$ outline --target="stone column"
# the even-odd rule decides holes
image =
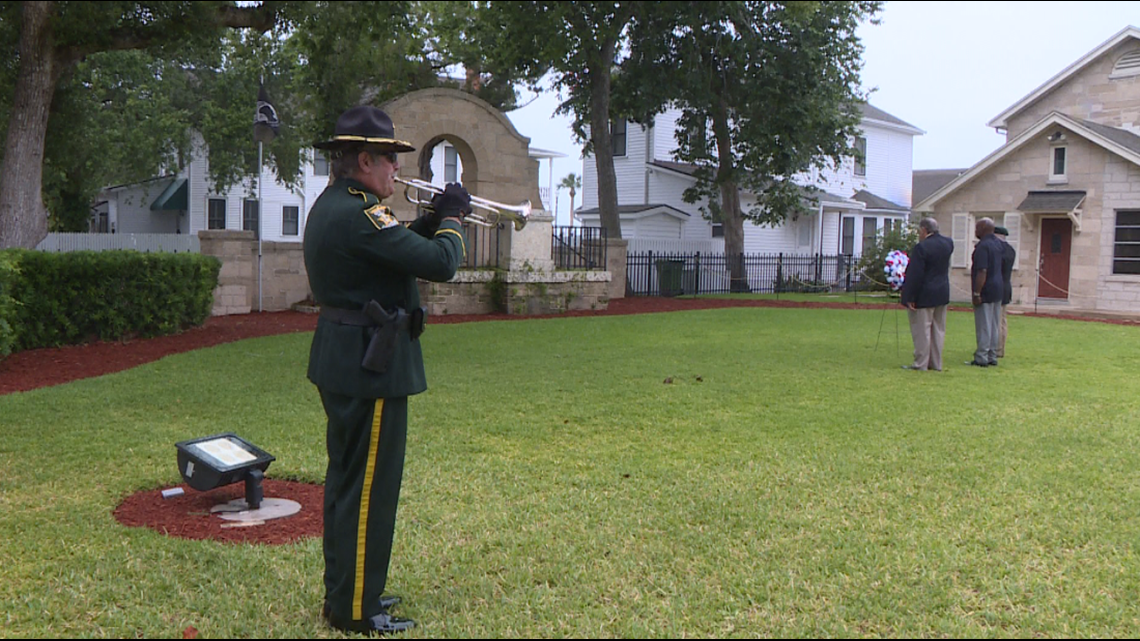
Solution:
[[[628,241],[623,239],[608,239],[607,244],[607,269],[611,275],[610,285],[608,294],[610,299],[624,298],[626,293]]]
[[[509,271],[538,271],[550,273],[554,271],[554,262],[551,257],[551,249],[554,217],[539,209],[531,214],[523,230],[516,230],[512,227],[509,228]]]
[[[252,310],[256,296],[256,241],[254,231],[220,230],[203,230],[198,232],[201,254],[215,256],[222,262],[218,285],[214,292],[214,303],[211,315],[246,314]]]

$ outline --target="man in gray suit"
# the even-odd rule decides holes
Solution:
[[[1004,296],[1004,284],[1002,270],[1002,257],[1004,252],[1001,241],[994,234],[995,224],[989,217],[978,220],[975,227],[975,234],[979,241],[975,247],[972,260],[971,282],[972,288],[972,303],[974,307],[977,345],[973,360],[966,364],[981,367],[998,366],[997,351],[1000,329],[1001,302]]]
[[[937,220],[927,217],[920,222],[918,230],[920,242],[911,250],[899,303],[907,307],[914,348],[914,362],[903,369],[941,371],[947,309],[950,297],[950,288],[948,276],[954,241],[940,234]]]

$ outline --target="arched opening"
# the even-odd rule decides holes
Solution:
[[[442,187],[451,182],[460,182],[470,189],[478,182],[478,160],[470,145],[465,140],[453,135],[446,134],[433,137],[420,150],[417,164],[418,178]]]

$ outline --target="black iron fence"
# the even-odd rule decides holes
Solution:
[[[852,291],[868,284],[857,269],[858,257],[849,255],[741,254],[733,256],[733,266],[723,253],[671,253],[651,252],[630,253],[627,258],[627,278],[632,295],[661,296],[746,292],[759,293]],[[737,267],[738,278],[734,281],[732,266]]]
[[[500,230],[506,228],[503,223],[490,227],[482,226],[470,223],[464,223],[464,232],[466,236],[466,259],[462,267],[470,269],[497,269],[500,265]]]
[[[556,269],[569,270],[605,270],[607,266],[607,237],[603,227],[583,227],[555,226],[553,229],[551,250]]]

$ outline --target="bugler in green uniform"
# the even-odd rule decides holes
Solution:
[[[388,613],[400,597],[384,596],[404,460],[407,420],[407,397],[427,389],[419,338],[424,325],[416,278],[442,282],[453,278],[466,253],[460,215],[469,211],[470,197],[462,186],[453,184],[433,200],[434,212],[404,227],[380,201],[394,193],[393,179],[399,168],[396,153],[415,150],[410,144],[395,139],[390,118],[375,107],[354,107],[338,118],[335,138],[316,147],[331,150],[335,179],[314,203],[305,226],[304,255],[311,291],[322,312],[311,345],[308,378],[318,387],[327,416],[328,469],[326,474],[324,512],[325,602],[323,613],[333,627],[344,630],[388,633],[410,629],[415,623]]]

